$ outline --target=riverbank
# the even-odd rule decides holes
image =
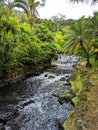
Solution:
[[[83,63],[78,63],[75,69],[75,70],[69,80],[71,84],[71,88],[72,92],[76,95],[72,100],[73,104],[74,102],[75,107],[69,114],[63,125],[64,126],[64,130],[97,130],[98,128],[98,95],[98,70],[95,71],[90,68],[86,68],[85,66],[85,62]]]
[[[28,66],[30,65],[23,65],[9,70],[4,74],[0,73],[0,87],[2,87],[9,84],[10,83],[14,83],[18,81],[23,79],[32,75],[37,75],[46,68],[50,67],[51,65],[52,67],[51,62],[48,62],[46,63],[34,65],[30,66],[32,65]]]

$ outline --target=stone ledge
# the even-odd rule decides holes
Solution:
[[[42,70],[51,66],[51,64],[50,63],[47,63],[43,64],[39,64],[35,66],[28,66],[18,67],[12,70],[8,70],[6,76],[6,78],[1,78],[0,81],[0,87],[7,86],[9,84],[11,84],[26,78],[27,77],[28,77],[40,74],[42,72],[40,71],[44,71]]]

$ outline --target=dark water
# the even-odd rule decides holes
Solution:
[[[41,74],[38,76],[31,77],[12,85],[4,87],[0,89],[0,130],[62,130],[64,129],[60,126],[66,118],[68,114],[71,110],[73,107],[70,102],[63,102],[62,104],[58,101],[58,97],[70,91],[70,86],[67,80],[70,76],[72,72],[73,68],[73,66],[78,60],[77,56],[72,56],[58,55],[58,59],[54,62],[57,66],[53,68],[50,68],[46,70]]]

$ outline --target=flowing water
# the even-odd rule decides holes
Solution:
[[[66,118],[69,112],[72,110],[73,106],[72,106],[70,101],[61,103],[57,98],[63,94],[70,92],[70,85],[67,81],[71,74],[73,69],[73,65],[78,61],[77,57],[73,55],[72,56],[58,55],[58,59],[53,63],[57,66],[48,69],[46,70],[42,73],[40,75],[31,77],[19,82],[15,83],[15,84],[0,88],[0,130],[62,130],[64,129],[60,126]]]

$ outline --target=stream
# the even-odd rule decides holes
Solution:
[[[58,96],[59,97],[69,92],[70,92],[70,85],[68,81],[68,79],[70,76],[73,70],[73,66],[78,62],[78,58],[74,55],[70,56],[62,55],[59,54],[57,60],[53,62],[56,66],[44,70],[44,72],[37,76],[30,77],[24,80],[22,80],[16,83],[0,88],[0,130],[63,130],[63,128],[61,125],[65,119],[66,119],[68,114],[73,108],[73,107],[70,101],[66,102],[66,101],[61,102],[58,100]]]

